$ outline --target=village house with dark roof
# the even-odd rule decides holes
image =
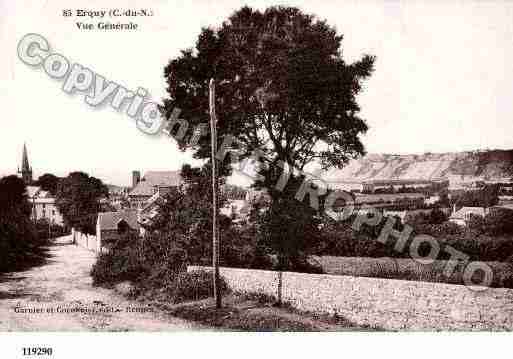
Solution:
[[[128,196],[129,197],[130,207],[134,209],[143,209],[152,197],[157,194],[164,195],[177,188],[181,185],[182,181],[179,171],[149,171],[139,180],[139,171],[133,171],[133,187]]]
[[[107,248],[121,236],[131,232],[138,235],[139,234],[138,211],[133,209],[127,209],[122,211],[110,212],[102,212],[98,213],[96,232],[97,239],[103,248]]]

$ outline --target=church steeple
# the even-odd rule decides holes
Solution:
[[[26,145],[24,142],[22,157],[22,161],[21,172],[19,169],[18,171],[22,176],[22,178],[27,185],[31,183],[32,181],[32,169],[29,163],[28,156],[27,147],[26,149]]]

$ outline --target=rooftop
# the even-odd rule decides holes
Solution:
[[[137,230],[139,227],[137,220],[137,210],[122,210],[124,211],[110,212],[102,212],[98,214],[98,219],[100,226],[100,230],[117,230],[119,222],[123,220],[133,229]]]
[[[480,216],[483,217],[487,214],[485,208],[481,207],[462,207],[462,208],[455,212],[450,216],[450,218],[455,219],[467,219],[467,216],[472,215]]]
[[[156,186],[160,186],[177,187],[181,184],[182,180],[180,175],[180,171],[150,171],[145,173],[144,177],[141,180],[129,194],[129,196],[153,196],[154,193],[153,188]]]

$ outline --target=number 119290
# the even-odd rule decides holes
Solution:
[[[53,353],[53,349],[49,347],[22,347],[22,352],[24,356],[51,356]]]

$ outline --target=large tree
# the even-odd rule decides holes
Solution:
[[[73,172],[66,177],[59,181],[56,197],[56,204],[65,221],[66,225],[91,234],[95,233],[95,224],[98,213],[101,209],[100,199],[108,196],[108,188],[104,185],[102,181],[83,172]]]
[[[358,116],[360,108],[355,99],[362,88],[362,81],[371,75],[375,57],[366,55],[359,61],[349,64],[342,58],[342,36],[337,34],[336,30],[325,22],[303,13],[298,8],[282,7],[271,7],[263,12],[245,7],[235,13],[216,30],[208,28],[201,31],[194,49],[182,51],[182,55],[171,61],[165,69],[169,97],[165,99],[164,112],[168,118],[176,107],[181,110],[181,117],[189,122],[189,130],[208,119],[208,86],[210,77],[216,80],[216,104],[218,116],[218,134],[221,140],[225,135],[233,135],[238,141],[241,159],[250,157],[255,149],[263,150],[272,165],[281,160],[301,170],[310,162],[317,161],[326,166],[342,166],[350,159],[365,152],[359,136],[368,130],[365,121]],[[202,136],[195,153],[197,158],[208,158],[210,149],[210,136]],[[178,142],[185,147],[188,140],[187,135]]]
[[[362,81],[372,74],[375,57],[368,55],[353,63],[346,63],[342,56],[342,35],[337,34],[335,28],[322,21],[293,7],[272,7],[262,11],[245,7],[235,12],[219,29],[206,28],[201,31],[194,49],[185,50],[165,67],[168,97],[164,100],[163,113],[169,119],[177,107],[181,110],[180,117],[188,122],[188,135],[176,138],[182,150],[188,145],[195,127],[207,123],[209,110],[209,81],[212,77],[216,83],[216,103],[218,122],[219,145],[230,136],[234,137],[239,162],[257,155],[265,158],[266,166],[258,166],[259,177],[255,183],[256,188],[266,187],[272,199],[270,212],[273,218],[266,228],[274,228],[275,233],[268,233],[268,239],[280,248],[299,248],[304,239],[288,244],[279,243],[286,232],[294,236],[303,229],[315,225],[297,217],[298,223],[293,223],[293,217],[282,212],[293,207],[296,215],[299,210],[292,201],[301,183],[301,175],[293,175],[290,184],[298,187],[294,190],[274,189],[285,164],[302,172],[313,161],[325,167],[341,167],[351,159],[365,153],[359,136],[367,131],[367,125],[359,115],[360,108],[355,99],[362,89]],[[202,136],[194,149],[196,158],[208,158],[210,154],[210,136]],[[227,163],[230,158],[226,156],[223,174],[230,172]],[[281,227],[287,231],[277,231],[277,222],[281,222]]]
[[[31,208],[26,191],[26,186],[23,180],[15,175],[4,177],[0,179],[0,272],[13,269],[17,266],[25,261],[43,243],[39,241],[36,236],[33,224],[30,218]]]

